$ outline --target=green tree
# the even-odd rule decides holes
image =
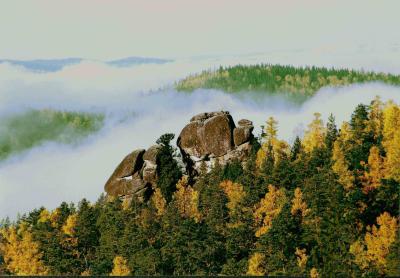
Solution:
[[[165,199],[166,199],[168,203],[171,199],[172,195],[175,190],[175,186],[181,177],[182,175],[181,171],[176,160],[176,149],[170,145],[170,141],[174,138],[174,134],[168,133],[163,135],[156,141],[161,147],[160,151],[157,157],[157,172],[158,176],[157,185],[160,189]]]

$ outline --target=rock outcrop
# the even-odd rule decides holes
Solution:
[[[195,178],[199,173],[203,162],[209,170],[217,161],[222,165],[234,160],[245,162],[251,151],[252,147],[251,143],[253,136],[253,125],[251,121],[243,119],[238,122],[237,128],[229,112],[221,111],[219,112],[202,113],[193,117],[187,125],[182,130],[177,140],[177,144],[181,152],[183,162],[189,176]],[[157,186],[157,158],[160,149],[160,145],[154,145],[147,150],[141,149],[136,150],[125,157],[115,170],[105,185],[105,190],[109,196],[132,199],[135,195],[140,200],[146,200],[148,196]]]
[[[140,149],[134,151],[125,157],[117,167],[105,185],[105,190],[109,196],[129,198],[136,196],[140,199],[144,199],[147,193],[151,192],[156,187],[157,179],[157,157],[159,149],[158,144],[149,148],[148,150]]]
[[[178,138],[177,144],[180,149],[182,156],[187,168],[189,175],[197,175],[203,162],[210,168],[217,160],[223,165],[235,159],[244,161],[250,153],[251,149],[251,140],[253,136],[252,132],[254,127],[251,121],[243,119],[238,122],[238,127],[236,127],[232,117],[228,112],[223,111],[219,112],[203,113],[193,116],[189,123],[184,127]]]

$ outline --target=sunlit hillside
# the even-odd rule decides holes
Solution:
[[[330,69],[322,67],[299,67],[279,65],[260,64],[248,66],[240,65],[229,67],[221,67],[215,71],[208,70],[201,73],[190,76],[176,83],[177,90],[182,91],[192,91],[199,88],[208,89],[219,89],[228,92],[255,91],[259,91],[271,93],[288,93],[293,96],[306,98],[314,94],[323,87],[328,86],[344,86],[357,83],[364,83],[377,81],[393,85],[400,85],[400,76],[391,74],[359,71],[344,69]]]

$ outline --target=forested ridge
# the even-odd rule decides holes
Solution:
[[[340,69],[320,67],[296,67],[291,65],[267,64],[259,64],[257,65],[239,65],[228,67],[221,67],[216,70],[207,70],[200,73],[189,76],[176,83],[176,89],[179,91],[191,91],[202,88],[205,89],[216,89],[231,93],[251,91],[273,94],[277,93],[281,95],[286,95],[294,100],[304,101],[314,94],[323,87],[329,86],[334,87],[347,86],[353,84],[360,84],[370,82],[380,82],[396,86],[400,85],[400,75],[344,69]]]
[[[83,199],[78,205],[63,203],[53,210],[42,208],[36,209],[20,217],[14,222],[3,220],[0,229],[0,274],[35,275],[277,275],[301,275],[315,277],[371,277],[400,275],[399,206],[400,164],[400,106],[392,101],[384,103],[377,97],[371,104],[358,104],[348,122],[337,124],[333,115],[325,124],[317,112],[302,138],[297,137],[291,145],[278,137],[279,122],[269,114],[260,138],[254,139],[252,155],[246,162],[236,161],[224,166],[217,164],[209,170],[205,164],[198,178],[187,177],[176,161],[177,151],[171,144],[172,135],[160,136],[162,148],[158,158],[164,166],[159,173],[158,186],[146,202],[101,196],[95,204]]]

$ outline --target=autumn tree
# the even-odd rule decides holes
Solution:
[[[257,276],[261,276],[265,275],[265,271],[262,266],[265,257],[264,256],[264,255],[258,252],[255,252],[250,258],[248,264],[248,270],[246,274],[246,275]]]
[[[3,254],[5,263],[8,270],[12,273],[18,275],[47,275],[49,271],[42,261],[43,254],[39,248],[39,243],[34,241],[31,232],[25,223],[21,223],[19,227],[17,228],[13,226],[8,228],[4,228],[0,231],[3,239],[0,245],[0,250]]]
[[[270,229],[272,225],[272,221],[280,212],[282,208],[286,201],[286,197],[285,193],[283,189],[278,189],[272,185],[268,185],[268,191],[263,199],[261,200],[253,214],[257,227],[258,227],[255,234],[258,238],[259,237],[264,234]]]
[[[384,124],[383,131],[383,140],[382,144],[386,152],[385,166],[386,170],[386,178],[388,179],[392,178],[398,182],[400,182],[400,128],[399,130],[400,122],[400,107],[393,102],[388,102],[385,107],[383,111]]]
[[[332,158],[333,160],[332,169],[337,176],[339,182],[345,189],[347,191],[351,190],[354,186],[355,179],[353,174],[349,169],[349,164],[346,159],[345,155],[341,147],[341,144],[339,140],[338,140],[334,142],[333,147]]]
[[[398,228],[397,219],[386,212],[385,212],[377,218],[377,223],[379,227],[372,225],[371,232],[367,232],[363,240],[358,240],[350,246],[350,251],[354,256],[354,262],[362,269],[366,269],[373,265],[382,274],[386,272],[387,263],[386,258],[389,253],[391,245],[395,242],[397,236]]]
[[[259,168],[261,168],[267,159],[270,159],[276,163],[286,155],[290,153],[289,146],[286,142],[277,138],[277,133],[278,131],[277,126],[278,122],[272,117],[267,120],[265,128],[263,128],[262,138],[263,142],[260,149],[258,150],[257,155],[256,163]]]
[[[385,169],[384,168],[383,158],[380,156],[380,152],[378,148],[379,147],[374,146],[370,148],[370,153],[368,159],[368,165],[367,163],[366,167],[368,170],[364,172],[363,183],[363,191],[366,192],[378,188],[381,184],[381,179],[384,178]]]
[[[307,152],[311,152],[314,148],[318,148],[323,147],[325,143],[324,140],[326,132],[326,128],[323,126],[323,122],[321,118],[321,114],[319,113],[314,113],[314,117],[313,121],[309,124],[304,136],[303,141],[304,150]]]
[[[125,259],[121,256],[116,256],[113,261],[113,268],[111,274],[110,272],[110,276],[127,276],[131,275],[131,272],[128,266],[127,265],[127,260]]]
[[[199,193],[191,187],[188,183],[188,176],[183,176],[178,182],[176,186],[177,189],[173,196],[174,202],[178,210],[182,217],[191,218],[198,222],[201,220],[201,215],[198,209],[199,199]]]
[[[294,197],[292,200],[291,214],[294,216],[296,215],[300,215],[302,217],[306,217],[309,213],[310,210],[307,205],[303,198],[303,195],[300,188],[298,187],[297,187],[294,192]]]

